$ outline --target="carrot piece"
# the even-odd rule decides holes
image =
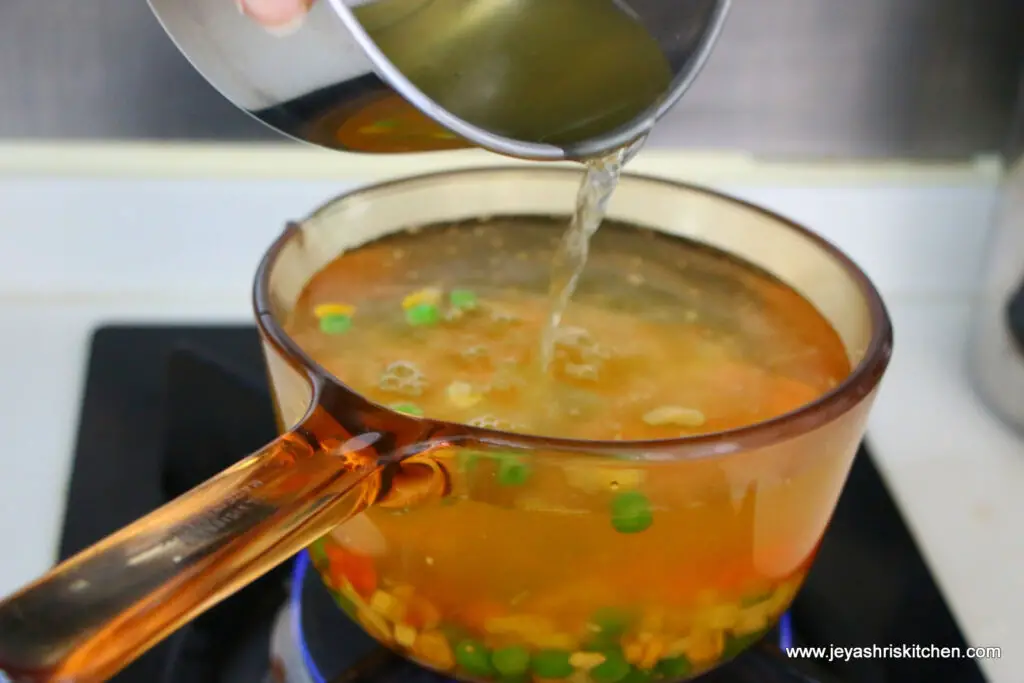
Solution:
[[[343,577],[349,582],[357,593],[364,597],[369,597],[377,589],[377,576],[373,562],[371,558],[351,552],[339,546],[331,544],[326,547],[326,552],[330,565],[330,573],[333,579],[337,580]]]
[[[502,606],[496,603],[480,602],[476,602],[468,605],[459,610],[459,615],[463,624],[469,628],[473,629],[482,630],[486,622],[491,619],[497,617],[504,616],[506,611]]]

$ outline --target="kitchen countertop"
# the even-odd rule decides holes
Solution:
[[[249,284],[258,257],[286,219],[300,217],[338,190],[387,175],[381,168],[353,168],[298,172],[242,149],[246,163],[232,166],[218,153],[167,150],[163,162],[114,149],[125,157],[89,173],[84,151],[53,151],[49,168],[46,149],[30,155],[21,148],[21,166],[0,152],[0,245],[0,307],[6,363],[0,364],[0,427],[9,448],[0,460],[0,546],[9,549],[0,568],[0,595],[47,569],[55,557],[77,420],[89,337],[95,326],[113,322],[243,322],[249,320]],[[811,225],[852,255],[877,283],[890,308],[895,330],[895,353],[869,422],[868,438],[879,466],[970,644],[1002,647],[1002,658],[980,662],[992,683],[1020,683],[1024,678],[1024,655],[1012,646],[1024,642],[1023,536],[1018,528],[1024,514],[1024,442],[987,413],[972,392],[964,368],[964,341],[970,325],[970,295],[980,266],[995,177],[987,164],[938,171],[908,167],[768,169],[747,162],[715,165],[684,155],[650,162],[649,172],[701,181],[763,204]]]

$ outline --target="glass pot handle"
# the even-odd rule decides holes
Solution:
[[[317,440],[314,429],[297,428],[215,477],[64,562],[38,580],[0,602],[0,670],[16,681],[105,681],[175,629],[282,562],[344,520],[364,509],[378,494],[380,465],[368,442],[357,437],[346,442]]]

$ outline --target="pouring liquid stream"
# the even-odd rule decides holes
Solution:
[[[646,139],[646,135],[604,156],[584,161],[586,170],[577,195],[575,210],[569,226],[563,235],[552,261],[549,294],[549,308],[548,320],[542,332],[540,354],[541,372],[547,376],[554,358],[556,342],[560,324],[586,266],[591,240],[599,228],[606,215],[607,207],[617,185],[625,164],[641,150]]]

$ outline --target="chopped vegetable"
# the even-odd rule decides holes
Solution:
[[[441,317],[438,309],[435,304],[421,303],[406,309],[406,319],[409,324],[413,326],[432,326],[438,324]]]
[[[663,406],[645,413],[642,419],[645,423],[652,426],[664,426],[671,425],[685,427],[699,427],[706,423],[706,416],[699,410],[677,406]]]
[[[653,522],[653,515],[650,503],[646,496],[638,491],[626,491],[616,495],[611,504],[611,515],[613,527],[621,533],[639,533],[650,527]]]
[[[440,302],[442,294],[440,289],[432,287],[419,290],[410,294],[404,298],[401,305],[407,311],[423,305],[428,305],[436,309],[437,306]]]
[[[350,552],[337,545],[327,544],[325,548],[330,564],[329,572],[332,577],[341,577],[347,580],[358,594],[365,597],[372,595],[377,587],[377,578],[374,564],[371,558]]]
[[[623,679],[621,683],[648,683],[654,680],[654,674],[648,671],[637,669],[632,669],[628,675]]]
[[[679,656],[663,659],[659,661],[655,669],[658,673],[667,678],[672,679],[681,678],[689,675],[693,667],[687,657],[681,655]]]
[[[442,671],[449,671],[455,663],[452,651],[445,636],[436,631],[421,633],[416,639],[412,648],[412,654],[424,662]]]
[[[471,675],[484,677],[493,675],[494,671],[489,654],[485,646],[476,640],[466,639],[458,643],[455,648],[455,661],[461,668]]]
[[[331,595],[340,609],[350,616],[356,616],[356,608],[355,604],[340,592],[338,591],[331,590]]]
[[[590,636],[587,641],[587,647],[593,649],[605,649],[613,646],[627,629],[631,621],[630,615],[626,612],[617,608],[608,607],[597,610],[590,619],[587,625]]]
[[[397,403],[389,406],[391,410],[410,415],[420,417],[424,415],[423,410],[414,404],[410,403]]]
[[[460,469],[466,474],[470,474],[475,470],[480,458],[483,454],[478,451],[469,449],[458,449],[456,458]]]
[[[606,661],[606,656],[598,652],[575,652],[570,657],[570,662],[574,668],[588,671],[598,666]]]
[[[495,670],[503,677],[515,677],[523,675],[529,670],[530,664],[530,657],[528,651],[523,647],[514,645],[495,650],[492,654],[491,661]]]
[[[447,386],[446,393],[448,401],[456,407],[464,409],[472,407],[481,401],[483,396],[475,391],[469,383],[461,381],[454,381]]]
[[[349,331],[352,326],[352,318],[347,315],[333,314],[320,318],[319,323],[320,330],[325,334],[334,335],[343,334]]]
[[[605,661],[589,671],[591,679],[597,683],[618,683],[624,679],[630,672],[632,668],[620,650],[610,650],[604,652]]]
[[[401,624],[396,624],[394,631],[395,642],[400,646],[408,648],[412,647],[415,642],[417,635],[416,629],[408,625],[399,623]]]
[[[500,485],[511,487],[524,485],[529,479],[532,473],[532,469],[528,463],[518,456],[506,454],[497,455],[498,463],[497,481]]]
[[[478,304],[476,295],[473,291],[466,289],[453,289],[449,295],[449,302],[452,307],[461,310],[474,310]]]
[[[320,319],[327,317],[338,316],[343,316],[350,317],[354,315],[356,307],[348,304],[336,303],[329,303],[314,306],[314,316]]]
[[[545,679],[560,679],[568,677],[575,671],[570,661],[571,653],[561,650],[542,650],[534,655],[532,659],[533,671],[537,677]]]

